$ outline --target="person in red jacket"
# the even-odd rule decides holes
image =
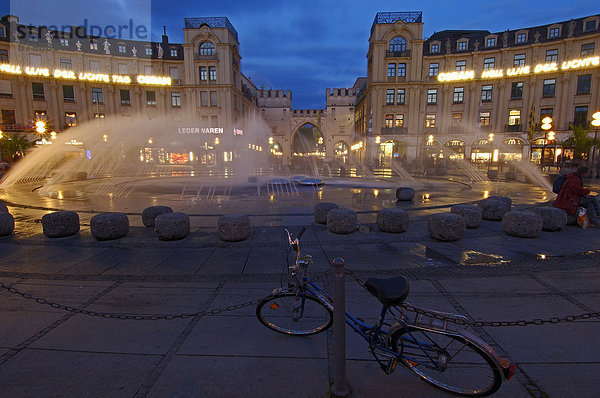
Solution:
[[[583,187],[582,178],[589,176],[589,168],[585,166],[579,166],[575,172],[568,174],[555,201],[553,202],[553,206],[561,209],[570,214],[576,215],[577,207],[585,207],[591,224],[596,225],[600,225],[600,218],[597,217],[600,209],[595,196],[589,196],[590,190]]]

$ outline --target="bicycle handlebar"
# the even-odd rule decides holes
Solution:
[[[299,240],[303,234],[306,230],[306,227],[302,227],[298,234],[296,238],[297,239]]]

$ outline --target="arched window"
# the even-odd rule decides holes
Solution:
[[[215,55],[215,47],[213,43],[209,42],[202,42],[200,46],[200,55]]]
[[[395,37],[390,40],[389,49],[390,52],[402,52],[406,51],[406,41],[403,37],[399,36]]]

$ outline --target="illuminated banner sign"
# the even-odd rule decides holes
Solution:
[[[586,68],[591,68],[600,66],[600,56],[596,56],[583,59],[577,59],[565,61],[560,64],[554,62],[543,64],[539,64],[534,67],[526,66],[504,69],[486,70],[480,73],[480,79],[495,79],[507,77],[521,76],[525,76],[533,74],[547,73],[576,70]],[[475,79],[475,71],[459,71],[455,72],[441,73],[438,76],[438,82],[446,82],[467,81]]]
[[[0,73],[5,73],[9,74],[51,78],[65,80],[92,82],[122,84],[131,84],[132,80],[130,76],[126,75],[111,75],[99,73],[77,73],[71,70],[66,70],[56,69],[51,72],[49,68],[31,67],[27,66],[23,68],[21,66],[8,64],[0,64]],[[143,85],[170,86],[172,82],[170,77],[145,75],[138,75],[136,79],[138,84]]]
[[[181,127],[179,128],[178,129],[178,134],[222,134],[224,133],[224,129],[219,127],[215,128],[211,127],[209,128],[187,127]]]

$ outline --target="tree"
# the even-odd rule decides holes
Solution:
[[[15,161],[17,157],[22,157],[26,149],[33,145],[27,138],[23,136],[18,133],[9,133],[3,137],[2,141],[2,145],[11,158],[12,161]]]
[[[589,129],[583,128],[585,127],[579,124],[575,125],[569,124],[572,131],[572,134],[567,141],[570,143],[570,147],[574,149],[574,160],[578,160],[582,158],[582,155],[587,153],[593,144],[591,139],[588,137]]]

